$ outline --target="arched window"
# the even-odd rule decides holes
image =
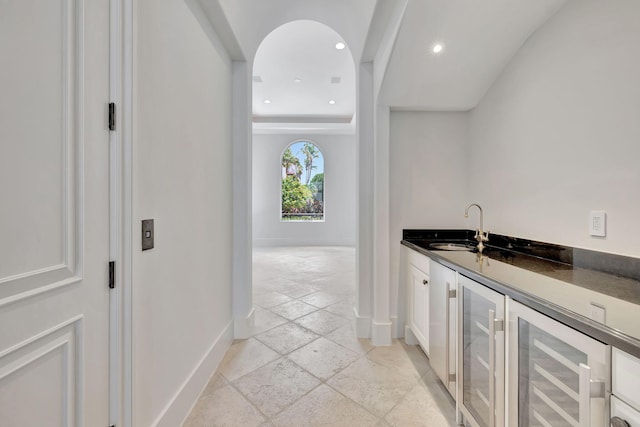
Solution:
[[[284,151],[281,158],[282,183],[281,188],[281,221],[324,221],[324,158],[319,148],[314,144],[308,141],[298,141],[289,145]]]

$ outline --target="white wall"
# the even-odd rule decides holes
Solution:
[[[633,0],[606,2],[595,0],[575,0],[570,2],[525,44],[471,115],[469,163],[470,197],[485,208],[485,226],[498,233],[633,256],[640,256],[636,237],[640,207],[640,165],[640,57],[637,53],[640,45],[640,2]],[[590,210],[605,210],[607,214],[607,238],[595,238],[588,236],[588,215]]]
[[[356,220],[355,216],[356,200],[356,156],[355,135],[306,135],[284,134],[253,134],[253,175],[252,179],[253,211],[253,242],[257,246],[306,245],[356,245]],[[281,156],[285,148],[291,143],[299,140],[307,140],[318,146],[324,157],[325,189],[325,222],[280,222]]]
[[[232,340],[231,254],[232,207],[231,152],[232,63],[210,28],[202,27],[186,3],[178,0],[138,0],[135,14],[134,93],[133,258],[133,426],[179,425]],[[140,252],[139,220],[154,217],[156,238],[155,249]]]
[[[464,211],[469,202],[467,191],[467,169],[468,113],[460,112],[392,112],[390,127],[390,278],[391,287],[390,291],[391,317],[398,317],[394,333],[399,336],[403,335],[405,291],[400,279],[399,263],[400,257],[400,244],[403,229],[416,228],[465,228]]]

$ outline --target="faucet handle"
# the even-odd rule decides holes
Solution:
[[[483,241],[487,241],[489,240],[489,236],[490,232],[488,229],[487,231],[483,233],[482,237]]]

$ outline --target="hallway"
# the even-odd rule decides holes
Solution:
[[[436,378],[421,350],[396,339],[391,347],[373,347],[369,340],[355,338],[353,306],[355,295],[355,249],[343,247],[255,248],[253,258],[253,278],[256,325],[252,339],[235,341],[184,424],[185,427],[222,426],[432,426],[454,426],[454,403]]]

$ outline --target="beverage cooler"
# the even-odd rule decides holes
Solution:
[[[474,427],[504,427],[504,321],[504,296],[464,276],[459,275],[459,302],[458,311],[459,315],[458,334],[458,401],[459,409],[468,424]]]
[[[509,331],[508,370],[509,374],[508,395],[508,426],[596,427],[607,426],[609,422],[606,390],[610,390],[607,357],[610,350],[607,346],[577,331],[510,299],[508,305]]]

